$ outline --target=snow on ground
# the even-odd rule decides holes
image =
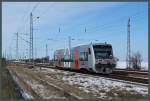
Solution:
[[[21,91],[23,98],[28,99],[33,99],[33,95],[32,97],[28,92],[24,91]]]
[[[30,88],[31,87],[38,95],[44,99],[57,98],[64,98],[64,97],[57,94],[56,91],[51,90],[46,86],[44,85],[46,84],[43,84],[39,81],[35,79],[30,76],[23,73],[19,73],[17,74],[26,84],[27,82],[27,86],[28,84]],[[33,96],[31,96],[30,92],[25,91],[27,90],[22,90],[21,92],[23,97],[26,99],[34,99]],[[16,82],[18,82],[21,87],[21,83],[20,85],[19,81],[17,77],[13,75],[14,78]]]
[[[100,77],[101,78],[96,78],[92,77],[82,76],[77,74],[73,76],[65,76],[64,75],[63,80],[68,82],[69,84],[74,85],[78,85],[80,86],[80,90],[81,89],[88,93],[89,92],[93,92],[95,94],[99,93],[100,95],[105,96],[107,95],[105,94],[113,89],[115,89],[121,91],[125,90],[130,92],[137,93],[144,95],[148,94],[148,89],[147,87],[134,85],[120,82],[108,80],[105,79]],[[116,94],[117,96],[117,93]]]
[[[124,61],[118,61],[117,64],[116,68],[118,68],[125,69],[126,67],[126,62]],[[144,70],[148,70],[148,62],[144,62],[144,60],[141,64],[143,68],[144,66]]]
[[[144,86],[130,84],[117,81],[113,81],[108,79],[106,79],[102,77],[93,77],[86,75],[85,75],[78,73],[74,73],[72,72],[59,70],[47,68],[42,68],[42,72],[44,72],[48,74],[52,74],[54,77],[54,75],[58,78],[56,79],[61,79],[67,83],[71,85],[75,85],[79,87],[81,89],[88,93],[92,93],[91,92],[96,95],[101,96],[99,97],[103,98],[108,96],[108,93],[113,92],[113,93],[116,97],[119,93],[120,92],[130,92],[132,94],[146,96],[148,93],[148,87]]]
[[[56,98],[63,98],[65,97],[60,97],[56,94],[52,93],[52,91],[51,91],[45,86],[41,84],[37,81],[32,79],[33,80],[28,80],[30,79],[26,80],[26,83],[30,85],[34,91],[35,89],[36,93],[37,91],[39,95],[45,99]]]

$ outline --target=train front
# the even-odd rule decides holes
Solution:
[[[108,74],[112,73],[113,70],[116,66],[116,61],[113,55],[113,50],[111,44],[106,44],[107,43],[103,44],[97,44],[93,45],[93,49],[95,60],[95,70],[94,68],[95,72],[104,74]]]

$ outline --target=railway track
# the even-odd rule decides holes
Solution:
[[[148,71],[141,71],[135,70],[137,71],[131,70],[121,69],[117,69],[113,71],[113,73],[122,74],[126,74],[126,75],[130,74],[139,75],[143,75],[148,76]]]
[[[134,82],[145,84],[148,84],[148,78],[139,78],[131,76],[118,75],[114,74],[110,74],[109,77],[112,78],[123,80]]]
[[[136,72],[132,71],[127,71],[123,70],[125,71],[122,70],[121,72],[119,71],[120,72],[117,71],[113,72],[113,73],[108,75],[98,74],[90,72],[85,72],[72,70],[70,71],[77,72],[85,74],[88,74],[96,76],[100,76],[109,78],[122,80],[129,81],[133,83],[137,83],[146,84],[147,86],[148,82],[148,73],[146,72],[142,73],[144,72],[140,72],[134,71]],[[52,66],[41,65],[39,66],[50,68],[54,68]],[[144,77],[142,76],[145,75]],[[36,66],[38,66],[37,64]],[[63,70],[65,70],[64,68]],[[141,76],[143,77],[140,77]]]
[[[148,83],[148,72],[132,71],[120,70],[116,70],[111,74],[108,75],[100,74],[95,73],[86,71],[87,72],[72,70],[70,70],[66,69],[68,70],[61,68],[54,68],[54,66],[50,66],[47,64],[35,64],[35,66],[40,67],[48,68],[57,69],[68,71],[80,73],[85,74],[96,76],[98,76],[114,79],[119,80],[128,81],[128,83],[137,84],[137,83],[141,85],[146,85],[147,87]]]

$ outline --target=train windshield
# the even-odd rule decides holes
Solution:
[[[96,60],[97,59],[101,59],[112,58],[113,56],[112,51],[112,47],[109,45],[94,45],[93,47]]]

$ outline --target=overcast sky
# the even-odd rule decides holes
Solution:
[[[15,33],[18,32],[20,37],[22,37],[29,42],[29,36],[24,34],[29,34],[29,27],[30,29],[29,22],[29,16],[31,11],[33,10],[34,24],[34,52],[35,57],[41,57],[46,55],[46,44],[48,44],[48,53],[52,59],[54,50],[64,48],[68,48],[68,36],[72,36],[71,37],[76,40],[72,40],[72,47],[77,46],[81,44],[88,44],[91,42],[98,42],[102,43],[104,42],[111,43],[113,47],[114,51],[114,55],[120,59],[118,60],[125,60],[126,56],[127,38],[127,22],[129,17],[131,17],[131,52],[134,53],[138,51],[141,53],[144,61],[148,60],[148,3],[128,3],[106,2],[108,3],[100,2],[69,2],[71,3],[64,2],[60,2],[36,3],[38,2],[31,3],[3,2],[2,7],[2,23],[3,41],[2,39],[3,45],[3,54],[5,53],[9,56],[15,57],[16,38]],[[26,42],[19,38],[19,56],[28,56],[29,46]],[[41,17],[37,20],[36,17]],[[85,30],[86,27],[86,32]]]

